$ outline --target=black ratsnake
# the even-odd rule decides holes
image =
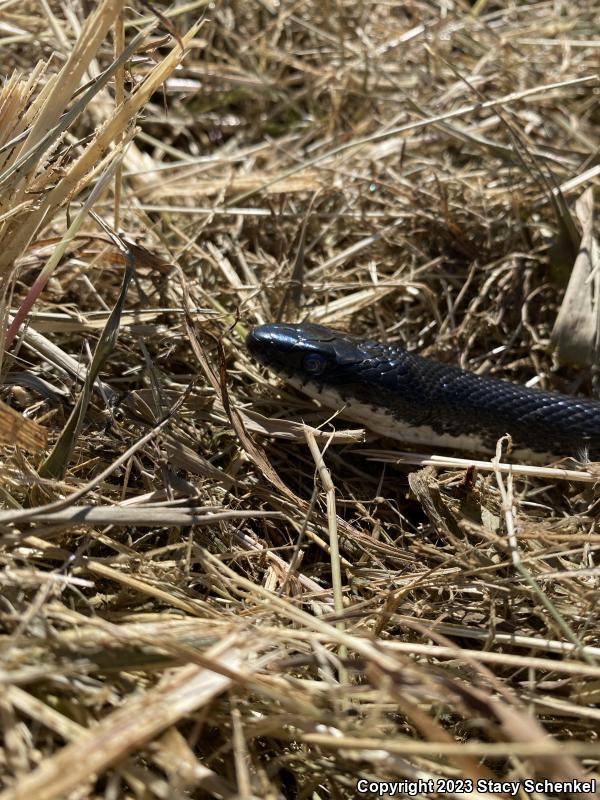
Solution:
[[[364,339],[319,325],[306,323],[262,325],[251,331],[246,340],[252,356],[297,388],[377,432],[416,446],[439,446],[476,453],[494,453],[498,438],[509,433],[513,441],[515,458],[540,462],[563,456],[600,461],[600,401],[529,388],[503,380],[482,376],[414,354],[395,344],[386,344]]]

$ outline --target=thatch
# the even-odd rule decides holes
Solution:
[[[484,374],[590,396],[598,393],[597,250],[593,228],[593,186],[598,179],[598,23],[594,3],[338,2],[183,3],[158,10],[148,4],[7,2],[0,12],[4,80],[0,94],[0,290],[4,299],[0,470],[2,589],[2,799],[80,797],[357,797],[359,781],[421,781],[420,796],[435,796],[441,779],[476,781],[599,778],[600,639],[596,464],[566,462],[541,468],[512,462],[509,452],[477,466],[450,453],[402,452],[283,385],[252,362],[243,345],[248,329],[265,321],[306,319],[387,340]],[[569,308],[578,310],[577,342],[570,337]]]

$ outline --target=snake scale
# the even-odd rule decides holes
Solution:
[[[473,453],[494,453],[497,440],[508,432],[513,440],[515,457],[541,462],[564,456],[600,461],[600,402],[526,387],[503,380],[480,375],[409,352],[400,346],[364,339],[316,324],[282,324],[263,325],[252,330],[247,338],[248,349],[254,358],[303,392],[381,434],[413,445],[440,446]]]

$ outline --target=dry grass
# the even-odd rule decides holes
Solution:
[[[594,464],[583,474],[503,469],[492,463],[474,472],[440,454],[397,454],[366,431],[365,438],[257,368],[243,349],[244,334],[257,322],[308,319],[390,340],[480,372],[589,395],[598,390],[596,370],[554,365],[549,340],[583,232],[587,258],[577,303],[595,331],[592,270],[591,194],[575,214],[575,202],[598,177],[598,24],[594,3],[405,2],[181,3],[158,16],[145,4],[97,3],[7,2],[0,10],[4,81],[0,96],[0,276],[4,313],[3,400],[49,433],[6,423],[0,468],[2,588],[1,798],[356,797],[358,780],[579,778],[597,775],[600,756],[599,502]],[[565,347],[564,317],[554,341]]]

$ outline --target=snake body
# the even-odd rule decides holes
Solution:
[[[256,359],[305,393],[382,434],[414,445],[439,446],[475,453],[494,453],[497,440],[508,432],[512,438],[515,456],[541,462],[563,455],[600,461],[600,402],[526,387],[503,380],[479,375],[409,352],[400,346],[364,339],[319,325],[270,324],[257,327],[247,336],[247,347]]]

